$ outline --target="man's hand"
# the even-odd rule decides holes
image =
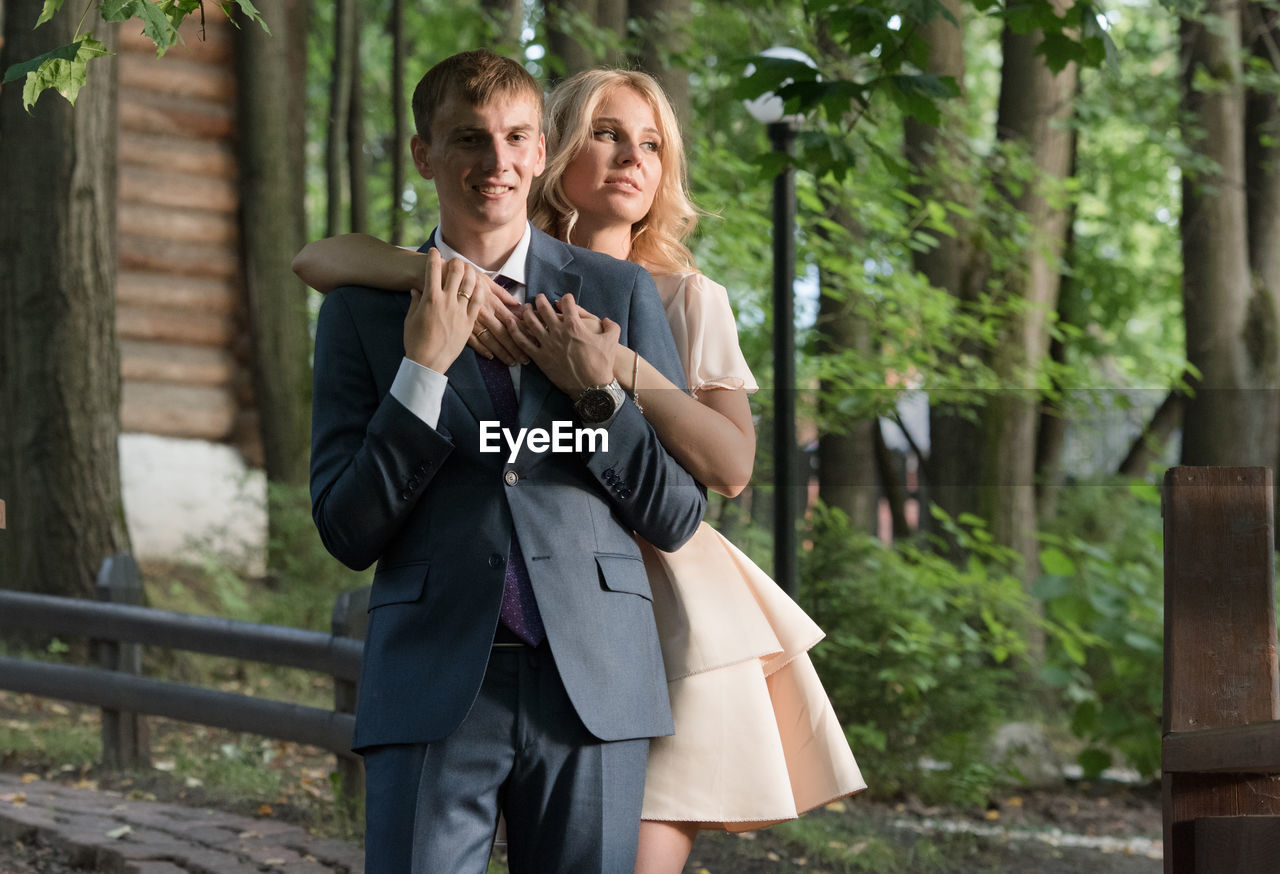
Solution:
[[[516,329],[517,314],[521,308],[520,302],[506,289],[482,273],[479,279],[482,306],[473,331],[467,343],[476,353],[488,358],[496,357],[508,366],[530,363],[512,336]]]
[[[445,262],[438,251],[433,248],[428,251],[428,262],[424,278],[424,290],[411,290],[411,302],[404,324],[404,345],[408,359],[443,374],[457,358],[471,333],[482,304],[479,283],[480,274],[473,266],[460,258]]]
[[[565,294],[558,302],[559,311],[542,295],[538,295],[533,304],[525,306],[518,321],[518,330],[512,334],[519,347],[546,375],[552,382],[572,400],[576,399],[586,387],[608,384],[613,378],[613,359],[618,347],[620,325],[608,319],[599,319],[577,306],[571,294]]]

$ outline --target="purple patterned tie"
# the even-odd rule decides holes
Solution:
[[[510,542],[505,574],[503,598],[500,613],[501,621],[515,636],[535,647],[545,638],[545,631],[517,537],[513,531]],[[477,355],[476,359],[483,379],[502,427],[516,430],[518,417],[518,404],[509,368],[496,358],[490,359]],[[494,281],[509,290],[517,284],[505,276],[497,276]]]

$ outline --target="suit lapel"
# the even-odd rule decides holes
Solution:
[[[538,294],[544,294],[553,305],[566,293],[573,294],[576,301],[581,302],[581,276],[566,269],[574,258],[566,245],[534,229],[526,269],[526,300],[531,303]],[[518,419],[520,427],[530,427],[539,414],[552,385],[540,369],[535,366],[522,367]]]

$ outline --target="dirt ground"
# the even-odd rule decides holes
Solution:
[[[740,836],[705,832],[697,840],[685,874],[778,874],[888,870],[876,862],[876,854],[892,847],[899,868],[918,874],[1163,874],[1160,858],[1161,815],[1158,785],[1136,787],[1103,782],[1068,784],[1055,791],[1006,791],[984,809],[936,809],[911,801],[884,801],[858,796],[804,816],[800,821]],[[285,776],[279,795],[268,798],[224,798],[161,771],[117,775],[67,766],[45,758],[0,753],[0,769],[126,793],[164,802],[213,807],[315,826],[318,812],[332,809],[327,777],[333,757],[311,748],[279,743],[269,767]],[[67,874],[84,869],[71,868],[55,849],[38,842],[18,846],[0,830],[0,874]],[[53,720],[83,719],[81,708],[46,705],[24,696],[0,695],[0,721],[27,731],[52,730]],[[191,732],[190,726],[156,719],[152,723],[153,750],[163,748],[170,733]],[[199,744],[187,738],[187,746],[215,750],[238,736],[203,729]],[[1072,846],[1073,836],[1113,844],[1102,849]]]
[[[1157,788],[1077,785],[1055,792],[1037,792],[1007,797],[986,812],[946,810],[905,803],[891,804],[853,799],[846,803],[843,811],[822,810],[807,817],[830,821],[832,828],[846,826],[869,840],[880,839],[904,848],[920,841],[932,847],[931,862],[920,869],[945,874],[1161,874],[1162,861],[1132,850],[1111,852],[1047,843],[1056,839],[1054,830],[1102,838],[1146,837],[1158,845],[1160,833],[1159,795]],[[850,864],[814,857],[775,828],[741,836],[704,832],[696,844],[685,874],[790,874],[850,870]],[[0,874],[78,874],[86,869],[70,867],[54,848],[41,843],[22,845],[0,840]],[[961,822],[989,830],[1003,826],[1021,839],[989,834],[958,838],[954,833],[921,834],[907,826],[940,821]],[[1030,834],[1044,835],[1045,840],[1025,837]]]

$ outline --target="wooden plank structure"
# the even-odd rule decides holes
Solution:
[[[1253,874],[1280,871],[1280,674],[1277,659],[1277,625],[1275,604],[1272,475],[1269,468],[1177,467],[1167,472],[1164,483],[1165,579],[1164,699],[1162,766],[1163,777],[1164,867],[1166,874]]]
[[[175,46],[161,59],[133,21],[121,27],[119,67],[119,155],[117,324],[121,347],[123,431],[235,443],[251,464],[261,465],[262,452],[253,388],[245,289],[241,266],[238,175],[234,141],[236,88],[233,51],[234,27],[216,10],[204,17],[192,16],[181,30],[186,45]]]

